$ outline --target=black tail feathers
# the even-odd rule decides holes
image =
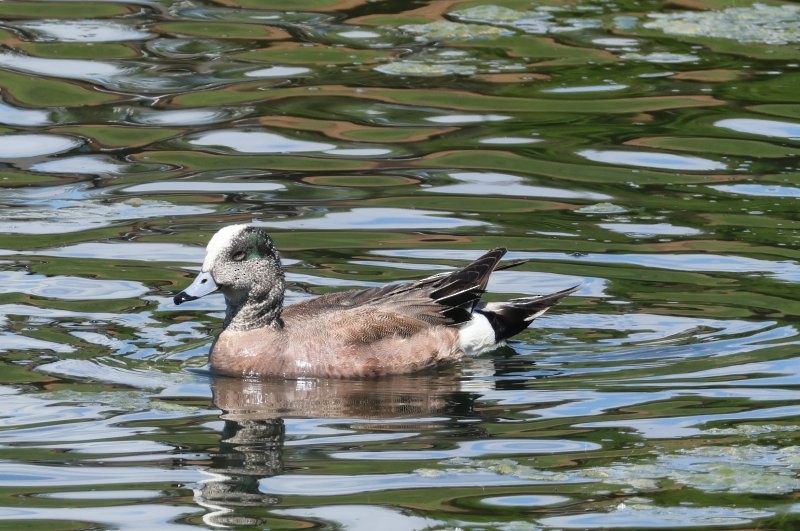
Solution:
[[[497,248],[486,253],[460,270],[430,277],[422,282],[430,281],[433,288],[429,297],[446,308],[440,312],[455,322],[464,322],[469,320],[474,309],[480,303],[480,298],[485,291],[490,275],[496,268],[499,261],[507,251],[505,248]]]
[[[494,330],[496,341],[500,342],[517,334],[528,327],[533,320],[541,315],[563,298],[577,291],[581,286],[574,286],[564,290],[545,295],[512,299],[508,301],[482,304],[475,309],[486,317]]]

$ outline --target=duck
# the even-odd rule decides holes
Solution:
[[[209,354],[210,369],[215,374],[244,378],[369,378],[416,372],[494,350],[519,333],[563,298],[579,289],[575,286],[549,294],[510,299],[502,302],[482,302],[490,276],[494,271],[519,265],[524,259],[499,263],[508,250],[502,247],[491,250],[460,269],[439,273],[419,280],[332,293],[284,306],[286,282],[280,256],[272,239],[263,228],[252,224],[238,224],[222,227],[209,240],[201,270],[188,287],[173,297],[174,304],[179,305],[219,291],[224,295],[226,307],[222,329],[213,341]]]

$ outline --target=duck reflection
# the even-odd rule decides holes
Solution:
[[[256,517],[247,515],[247,507],[272,505],[278,502],[277,497],[259,492],[259,479],[282,474],[286,467],[283,458],[287,422],[303,419],[323,421],[329,419],[339,427],[343,424],[355,430],[407,431],[408,427],[402,420],[414,421],[415,429],[420,429],[420,423],[433,423],[441,427],[474,415],[473,406],[477,395],[460,389],[461,383],[457,373],[453,372],[427,375],[408,375],[372,380],[331,380],[319,379],[281,380],[245,380],[237,378],[215,377],[211,383],[214,405],[223,411],[221,418],[224,422],[218,451],[211,455],[210,477],[196,493],[196,502],[210,510],[203,518],[205,524],[217,526],[257,525],[263,523]],[[330,436],[330,429],[319,429]]]

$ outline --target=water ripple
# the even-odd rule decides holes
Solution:
[[[708,171],[723,170],[727,168],[726,164],[701,157],[653,152],[639,152],[631,151],[586,149],[576,153],[592,161],[610,164],[618,164],[651,168],[681,170],[686,171]]]
[[[800,140],[800,124],[796,123],[773,120],[761,119],[734,118],[720,120],[714,123],[715,126],[728,129],[739,132],[765,136],[775,137]]]
[[[70,486],[164,483],[185,482],[197,482],[205,479],[204,473],[190,469],[166,470],[162,468],[129,466],[125,467],[96,467],[88,466],[78,467],[37,465],[8,462],[0,462],[0,486],[6,487],[33,486],[63,487]]]
[[[715,527],[740,526],[774,514],[768,511],[744,508],[710,507],[697,508],[685,507],[629,506],[622,504],[610,512],[593,512],[576,515],[546,517],[539,521],[547,527],[587,529],[611,528],[627,528],[632,527],[644,529],[651,528]]]
[[[82,141],[76,138],[70,137],[46,134],[8,134],[4,135],[0,135],[0,159],[13,159],[20,158],[39,157],[45,155],[50,155],[71,150],[81,145]]]
[[[281,509],[271,511],[275,514],[328,521],[341,528],[356,531],[373,531],[376,522],[380,522],[381,529],[385,531],[412,531],[429,529],[433,526],[443,525],[445,522],[431,518],[410,515],[403,511],[368,505],[330,505],[322,507]]]
[[[508,439],[493,439],[485,441],[467,441],[457,443],[457,447],[451,450],[378,451],[372,452],[363,452],[353,451],[332,453],[331,457],[342,459],[387,460],[405,461],[414,460],[445,459],[460,457],[475,457],[495,455],[543,454],[592,451],[599,449],[600,445],[594,443],[552,439],[536,440]]]
[[[272,133],[253,131],[228,130],[222,131],[218,130],[204,133],[189,140],[190,144],[203,146],[222,147],[239,152],[250,153],[282,153],[305,152],[322,152],[336,148],[335,144],[296,140]]]
[[[541,477],[520,477],[487,471],[467,470],[463,471],[455,470],[423,470],[413,473],[366,474],[352,475],[315,475],[311,474],[297,475],[289,474],[277,477],[263,479],[259,481],[259,490],[262,492],[288,496],[334,496],[405,489],[442,488],[454,488],[476,486],[486,487],[517,485],[537,485],[541,484],[554,485],[581,481],[577,479],[566,480],[558,475],[542,473]]]
[[[347,212],[332,212],[302,219],[292,219],[276,221],[256,221],[256,225],[273,228],[290,229],[343,230],[354,229],[438,229],[483,226],[488,224],[478,220],[464,219],[442,215],[448,213],[414,209],[388,208],[360,208]]]
[[[15,26],[32,32],[38,41],[79,42],[114,42],[149,39],[153,34],[139,30],[131,25],[120,22],[108,20],[74,20],[53,19],[49,20],[37,20],[20,23]]]
[[[25,272],[15,271],[0,271],[0,293],[23,293],[35,296],[65,300],[92,300],[137,298],[147,293],[148,289],[139,282],[127,281],[100,280],[76,277],[32,275]]]
[[[544,186],[536,186],[527,184],[524,178],[508,174],[488,172],[452,172],[447,175],[462,184],[456,184],[430,187],[425,189],[426,192],[453,194],[482,195],[497,195],[519,197],[535,197],[564,198],[568,199],[576,198],[601,201],[613,199],[608,195],[594,192]]]
[[[181,531],[196,530],[197,526],[174,523],[179,519],[198,512],[198,508],[193,505],[173,505],[137,503],[121,506],[100,507],[95,506],[90,509],[79,508],[28,507],[24,508],[0,506],[0,520],[25,522],[32,521],[46,521],[89,522],[117,528],[160,529],[171,531]]]

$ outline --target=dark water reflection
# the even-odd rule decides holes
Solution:
[[[792,289],[800,277],[797,216],[800,115],[797,109],[800,7],[786,1],[751,5],[725,0],[642,2],[631,0],[533,3],[273,1],[41,2],[0,2],[0,527],[12,529],[326,528],[383,529],[798,528],[799,307]],[[268,226],[284,256],[291,302],[329,291],[416,278],[459,266],[489,248],[505,245],[528,264],[493,277],[490,299],[545,292],[582,284],[581,290],[502,350],[429,373],[375,381],[244,381],[214,378],[202,371],[211,338],[220,325],[224,301],[214,296],[176,308],[170,298],[198,269],[208,237],[221,225],[244,222]]]
[[[264,488],[263,481],[269,478],[291,477],[298,468],[296,454],[316,454],[320,448],[345,450],[365,444],[388,444],[417,437],[420,430],[456,428],[454,417],[470,418],[475,395],[458,391],[459,383],[456,374],[394,377],[375,381],[308,380],[288,381],[251,381],[216,377],[211,384],[213,404],[224,412],[220,417],[224,422],[218,451],[210,455],[211,468],[206,470],[213,478],[204,481],[196,496],[199,503],[216,511],[204,516],[204,521],[211,525],[259,525],[260,519],[242,517],[239,508],[274,506],[282,499]],[[287,465],[283,454],[293,456]]]

